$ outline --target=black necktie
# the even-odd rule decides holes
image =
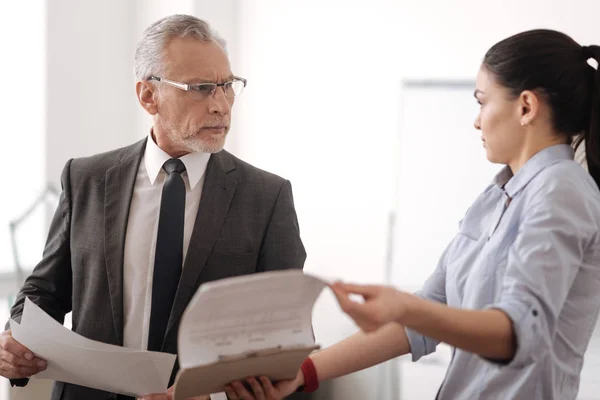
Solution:
[[[186,170],[182,161],[178,159],[169,159],[162,167],[169,174],[162,191],[155,257],[153,278],[151,312],[148,341],[148,350],[155,351],[161,350],[166,329],[181,273],[183,260],[183,244],[185,209],[185,201],[186,191],[184,182],[180,174]]]

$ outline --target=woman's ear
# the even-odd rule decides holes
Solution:
[[[534,92],[529,90],[524,90],[520,95],[518,101],[518,116],[521,126],[525,126],[531,124],[537,116],[539,112],[540,103],[538,95]]]

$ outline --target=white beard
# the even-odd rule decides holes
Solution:
[[[176,134],[170,133],[173,131],[169,131],[169,136],[172,141],[192,151],[196,152],[213,153],[217,153],[224,149],[226,134],[216,140],[212,139],[202,139],[195,136],[187,136],[183,137]]]
[[[182,130],[172,124],[168,124],[162,123],[163,126],[171,142],[181,146],[192,152],[217,153],[223,150],[227,133],[218,137],[218,139],[211,138],[207,139],[203,139],[199,138],[197,133],[200,129],[190,130]]]

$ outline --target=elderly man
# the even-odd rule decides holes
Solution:
[[[251,166],[223,150],[230,123],[233,104],[246,85],[246,80],[232,73],[223,40],[214,33],[207,23],[192,16],[176,15],[161,19],[146,29],[135,53],[136,92],[139,103],[153,117],[153,124],[146,138],[130,146],[90,157],[68,160],[62,174],[62,195],[51,225],[43,257],[23,286],[11,311],[11,318],[19,320],[27,296],[61,323],[66,313],[72,311],[73,331],[91,339],[132,348],[177,353],[177,331],[183,311],[200,284],[216,279],[279,269],[302,268],[306,255],[301,239],[289,181]],[[45,363],[12,338],[7,329],[0,336],[0,374],[19,387],[27,383],[27,378],[45,368]],[[126,397],[57,381],[52,392],[51,400],[106,400]],[[177,364],[171,377],[171,385],[178,368]]]

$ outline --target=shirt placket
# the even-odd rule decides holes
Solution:
[[[492,223],[490,229],[488,233],[487,240],[489,241],[499,226],[503,216],[507,209],[512,199],[506,192],[503,188],[502,191],[503,191],[501,200],[499,201],[493,214]]]

